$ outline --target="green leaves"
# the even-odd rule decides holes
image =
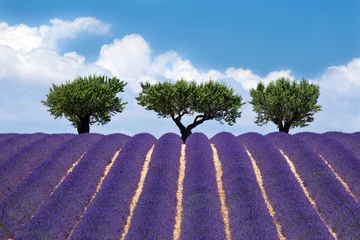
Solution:
[[[214,119],[218,121],[222,124],[226,122],[230,125],[236,124],[236,118],[241,118],[241,112],[237,112],[240,107],[246,103],[241,103],[242,99],[240,95],[234,95],[234,91],[223,83],[211,80],[207,82],[201,83],[198,88],[197,101],[195,100],[194,111],[201,113]]]
[[[316,112],[321,111],[321,106],[315,104],[320,94],[319,87],[313,84],[310,84],[304,79],[299,83],[284,78],[280,78],[274,82],[270,82],[266,89],[262,82],[257,85],[256,89],[251,89],[250,92],[252,99],[249,103],[253,104],[253,110],[258,114],[255,123],[261,126],[271,121],[280,128],[286,125],[292,126],[290,128],[308,126],[307,122],[311,122],[314,120],[313,116]]]
[[[156,111],[159,117],[169,117],[181,119],[184,114],[193,115],[195,112],[201,114],[195,119],[194,123],[206,120],[213,119],[217,120],[223,123],[223,121],[228,122],[230,126],[236,122],[236,118],[240,118],[241,114],[238,110],[241,106],[246,104],[241,102],[241,96],[235,95],[233,89],[221,83],[211,80],[198,85],[194,82],[189,82],[183,79],[181,79],[174,83],[169,82],[157,83],[153,85],[149,83],[141,83],[142,91],[136,99],[139,105],[143,106],[147,110],[151,110]]]
[[[176,84],[169,82],[157,83],[151,86],[149,82],[141,83],[142,91],[136,99],[139,105],[143,106],[147,110],[152,110],[156,112],[158,116],[164,118],[169,117],[176,114],[179,116],[183,116],[184,114],[188,114],[192,115],[194,113],[192,109],[194,102],[196,94],[197,89],[195,83],[191,83],[184,80],[180,80],[175,83]]]
[[[111,116],[123,111],[127,102],[121,102],[121,99],[115,96],[119,92],[123,92],[126,84],[115,77],[111,78],[104,76],[91,76],[87,77],[78,77],[72,81],[66,81],[66,83],[58,86],[54,84],[47,95],[47,101],[40,101],[46,106],[50,108],[48,110],[55,118],[64,117],[71,121],[73,126],[78,126],[80,123],[80,118],[90,117],[90,125],[96,122],[100,124],[106,124],[111,120]]]

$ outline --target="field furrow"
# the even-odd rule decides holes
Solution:
[[[5,225],[12,237],[16,235],[22,225],[29,221],[39,208],[51,195],[73,167],[76,164],[83,154],[95,141],[100,139],[102,135],[92,134],[90,135],[80,135],[71,139],[63,144],[50,154],[44,162],[38,167],[26,178],[19,184],[15,190],[0,202],[0,221]]]
[[[216,174],[216,180],[218,189],[218,193],[220,198],[221,206],[221,213],[224,225],[225,235],[226,233],[226,239],[229,240],[231,239],[231,234],[229,218],[229,212],[228,207],[226,203],[226,195],[223,186],[223,179],[222,181],[223,176],[223,172],[221,162],[219,158],[217,150],[213,143],[211,146],[213,153],[213,158]]]
[[[114,155],[126,142],[131,137],[121,134],[112,134],[104,137],[94,143],[71,173],[67,176],[53,194],[44,204],[35,215],[21,230],[15,239],[65,239],[70,233],[72,228],[80,217],[87,204],[96,190],[97,185],[101,178],[105,170],[106,166],[111,160]]]
[[[159,138],[152,153],[150,166],[143,188],[142,193],[136,206],[126,238],[127,239],[171,239],[173,236],[173,228],[175,224],[176,206],[177,203],[176,198],[177,181],[179,169],[182,141],[180,137],[173,133],[168,133]]]
[[[16,154],[0,165],[0,200],[10,193],[14,188],[40,164],[47,159],[48,155],[63,143],[76,136],[69,134],[61,134],[59,135],[49,135],[38,140],[33,142],[33,143],[22,149]]]
[[[274,216],[281,226],[281,231],[286,239],[291,239],[301,238],[320,239],[330,239],[331,236],[328,230],[307,198],[288,165],[277,148],[276,148],[263,136],[257,133],[248,133],[239,136],[238,138],[244,145],[251,154],[260,170],[263,183],[263,187],[266,192],[275,214]]]
[[[224,191],[226,196],[226,202],[229,212],[229,217],[231,236],[234,239],[278,239],[277,230],[268,211],[265,203],[254,172],[251,161],[245,149],[235,136],[229,133],[224,132],[214,136],[211,140],[217,150],[218,156],[222,166],[223,174],[222,178]]]
[[[152,135],[143,133],[133,136],[122,148],[118,156],[104,181],[100,190],[86,211],[81,220],[75,228],[73,233],[70,239],[120,239],[124,230],[127,220],[131,210],[131,202],[138,188],[144,163],[151,159],[146,159],[149,152],[157,140]]]
[[[338,181],[332,172],[316,152],[299,139],[291,135],[287,135],[280,140],[273,142],[283,153],[286,160],[298,175],[298,177],[308,192],[310,198],[313,199],[315,207],[324,221],[339,239],[360,239],[360,230],[360,206],[346,191],[342,184]]]
[[[183,185],[182,219],[181,226],[180,239],[226,239],[224,228],[224,224],[221,215],[221,204],[217,188],[215,168],[213,162],[213,155],[209,139],[203,133],[193,133],[186,141],[186,151],[185,155],[186,161],[185,175]]]
[[[178,176],[177,181],[177,186],[176,197],[177,201],[176,208],[176,212],[175,223],[173,231],[173,238],[174,240],[178,240],[180,239],[181,229],[182,216],[183,208],[183,184],[185,175],[186,163],[185,153],[186,149],[186,145],[182,143],[181,149],[180,164]]]
[[[329,167],[337,178],[344,186],[346,188],[350,195],[355,196],[357,202],[360,200],[360,160],[353,152],[338,141],[320,134],[312,133],[299,133],[294,135],[294,137],[298,138],[306,144],[317,152],[321,158]]]

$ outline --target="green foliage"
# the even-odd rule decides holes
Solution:
[[[155,85],[151,85],[149,82],[141,83],[142,91],[136,99],[139,105],[143,106],[147,110],[152,110],[156,112],[159,117],[167,118],[176,113],[180,115],[188,114],[192,115],[194,114],[193,103],[196,96],[197,88],[195,83],[190,83],[184,80],[180,80],[182,81],[178,81],[174,84],[170,82],[156,83]]]
[[[194,123],[204,120],[214,119],[220,121],[223,125],[223,121],[227,122],[229,125],[233,125],[242,113],[237,110],[243,105],[241,96],[235,95],[233,89],[221,83],[211,80],[198,85],[194,82],[189,82],[183,79],[179,79],[176,83],[168,82],[157,83],[153,85],[147,82],[141,84],[142,91],[136,99],[139,105],[143,106],[147,110],[152,110],[156,112],[159,117],[167,118],[170,117],[179,119],[186,114],[193,116],[195,112],[201,114],[195,119]]]
[[[122,112],[127,102],[121,102],[120,98],[116,97],[116,93],[123,92],[126,84],[115,77],[111,78],[107,78],[106,76],[90,76],[88,77],[78,77],[72,81],[66,81],[66,83],[58,86],[53,84],[47,97],[47,101],[41,101],[45,106],[49,107],[48,111],[56,118],[66,117],[72,124],[76,128],[80,123],[80,119],[89,118],[89,124],[91,125],[97,122],[103,125],[109,122],[112,116],[118,112]]]
[[[290,79],[280,78],[274,82],[270,82],[266,89],[262,82],[258,83],[256,89],[251,89],[250,92],[252,99],[249,103],[253,105],[253,110],[258,114],[255,123],[262,126],[270,121],[280,127],[286,125],[292,128],[308,126],[307,122],[311,122],[314,120],[313,116],[316,112],[321,111],[321,106],[315,104],[320,94],[319,87],[316,85],[308,83],[308,81],[304,79],[298,83],[295,81],[290,81]]]

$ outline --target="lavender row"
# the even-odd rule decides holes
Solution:
[[[76,227],[70,239],[120,239],[129,211],[131,200],[135,193],[140,177],[141,170],[147,154],[151,148],[156,142],[156,138],[151,135],[146,133],[142,133],[134,136],[125,144],[105,179],[101,188],[93,202],[89,206],[82,219]]]
[[[45,161],[38,167],[26,178],[21,182],[15,190],[0,202],[0,222],[2,222],[6,228],[8,233],[12,237],[16,235],[21,226],[30,220],[31,216],[35,215],[40,206],[50,197],[56,186],[67,173],[68,169],[83,155],[94,142],[100,139],[103,136],[99,134],[81,134],[64,143],[49,155]]]
[[[348,148],[360,159],[360,134],[358,137],[356,134],[352,134],[339,132],[327,132],[322,134],[322,135],[326,135],[324,136],[329,137],[341,142],[343,144]]]
[[[277,239],[277,233],[276,228],[268,211],[254,173],[250,159],[245,149],[235,136],[230,133],[223,132],[214,136],[210,141],[215,145],[222,166],[223,174],[222,180],[226,197],[226,201],[229,211],[229,217],[231,233],[232,238],[237,239]]]
[[[278,143],[272,142],[285,153],[293,163],[297,171],[304,183],[310,195],[315,201],[317,208],[321,215],[337,235],[339,239],[360,239],[360,232],[358,231],[360,228],[360,207],[346,191],[345,189],[327,166],[320,158],[314,150],[310,148],[300,140],[293,136],[289,135],[284,137]]]
[[[6,133],[8,134],[4,133],[1,133],[0,136],[0,142],[14,137],[18,135],[20,134],[12,133]]]
[[[106,166],[111,160],[117,150],[120,149],[129,138],[128,136],[121,134],[113,134],[103,137],[94,144],[90,148],[78,164],[59,186],[53,194],[40,208],[34,217],[25,225],[24,225],[15,239],[65,239],[69,235],[72,228],[75,224],[77,219],[81,216],[84,209],[87,204],[96,190],[97,185],[103,174]]]
[[[48,136],[48,134],[38,133],[36,134],[17,134],[0,142],[0,165],[8,160],[11,156],[15,154],[19,151],[24,147],[31,144],[37,140],[38,140],[47,136]]]
[[[334,170],[348,185],[350,189],[359,200],[360,198],[360,161],[354,153],[338,141],[320,134],[312,133],[300,133],[293,135],[302,141],[309,146],[312,146],[331,166]]]
[[[270,134],[265,135],[267,138],[271,138],[273,142],[274,141],[279,141],[288,134],[283,132],[271,132],[273,133],[268,133]],[[248,133],[253,133],[251,132],[250,132]]]
[[[211,148],[209,139],[203,133],[193,133],[188,138],[186,142],[185,156],[186,160],[185,175],[183,185],[183,207],[181,228],[180,239],[226,239],[223,220],[222,220],[220,200],[217,187],[215,167],[214,167],[212,150]]]
[[[272,145],[265,137],[257,133],[248,133],[239,136],[238,139],[247,148],[254,158],[261,172],[263,181],[263,185],[275,212],[275,217],[281,226],[283,235],[288,239],[331,239],[332,237],[319,216],[306,197],[303,191],[279,150]]]
[[[34,168],[45,160],[49,154],[53,151],[59,146],[66,141],[76,136],[72,134],[54,134],[41,138],[37,140],[31,144],[23,148],[16,154],[0,165],[0,200],[4,198],[8,194],[31,172]]]
[[[180,137],[173,133],[168,133],[159,138],[154,149],[150,166],[139,201],[135,209],[130,228],[126,239],[172,239],[173,229],[175,222],[176,209],[177,201],[176,197],[178,173],[180,164],[180,160],[182,141]]]

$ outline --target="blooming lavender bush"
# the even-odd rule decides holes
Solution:
[[[306,197],[303,191],[279,150],[267,139],[259,133],[247,133],[237,137],[250,152],[256,161],[262,175],[264,188],[275,211],[275,217],[281,226],[284,236],[288,239],[331,239],[331,235]]]
[[[32,143],[41,138],[48,136],[48,134],[44,134],[41,133],[37,134],[16,134],[12,137],[7,138],[0,142],[0,165],[8,160],[12,155],[17,153],[24,147],[31,144]]]
[[[360,200],[360,159],[348,148],[340,142],[332,138],[327,137],[323,135],[314,133],[299,133],[294,135],[297,138],[301,140],[306,144],[313,147],[317,153],[321,155],[331,166],[334,170],[347,184],[354,195]]]
[[[11,133],[0,133],[0,142],[14,137],[18,135],[19,135],[21,134]]]
[[[276,146],[284,151],[284,152],[294,164],[296,170],[303,181],[310,195],[314,199],[317,208],[319,212],[324,219],[335,232],[340,239],[360,239],[360,205],[356,203],[354,199],[347,193],[345,189],[325,163],[320,158],[314,150],[297,138],[290,135],[286,135],[279,142],[273,141]],[[271,137],[267,139],[271,141]]]
[[[221,211],[220,200],[217,188],[215,168],[213,162],[213,155],[209,139],[203,133],[194,133],[187,137],[185,155],[186,161],[185,176],[183,186],[183,207],[181,231],[180,235],[181,239],[225,239],[224,224],[221,217]]]
[[[349,133],[335,132],[327,132],[322,134],[322,135],[326,135],[324,136],[329,137],[341,142],[343,144],[351,151],[360,159],[360,135],[353,134]]]
[[[66,239],[77,220],[82,214],[86,205],[88,204],[96,190],[97,185],[104,172],[106,166],[111,160],[117,150],[120,149],[129,138],[128,136],[121,134],[113,134],[104,137],[94,144],[87,152],[79,163],[48,200],[39,210],[36,214],[21,230],[15,239]]]
[[[17,188],[0,202],[0,222],[4,223],[4,228],[0,228],[0,232],[5,232],[5,228],[8,230],[8,234],[12,237],[16,235],[21,226],[30,220],[31,216],[33,216],[39,208],[50,196],[55,189],[56,185],[59,184],[61,179],[66,175],[68,170],[88,149],[94,142],[100,139],[103,136],[99,134],[81,134],[67,141],[50,154],[48,156],[46,160],[41,164],[17,186]]]
[[[242,143],[238,141],[236,137],[230,133],[222,132],[214,136],[211,141],[217,149],[218,155],[221,162],[223,173],[223,182],[227,205],[229,210],[229,215],[231,235],[234,239],[277,239],[277,234],[275,224],[274,224],[265,204],[252,167],[251,161]]]
[[[39,139],[26,147],[22,148],[19,152],[0,165],[0,200],[4,198],[8,194],[38,165],[45,160],[48,155],[57,148],[61,144],[75,136],[71,134],[62,134],[58,135],[49,135],[45,137]]]
[[[177,202],[176,196],[178,173],[179,169],[182,140],[179,136],[173,133],[167,133],[158,139],[153,152],[149,170],[145,181],[143,190],[138,203],[135,209],[130,228],[126,239],[172,239],[173,235],[173,230],[175,223],[176,208]]]
[[[138,184],[142,167],[147,154],[150,149],[156,142],[156,138],[149,134],[144,133],[133,136],[123,147],[96,197],[84,215],[81,222],[77,225],[70,239],[120,239],[129,211],[129,206]]]

